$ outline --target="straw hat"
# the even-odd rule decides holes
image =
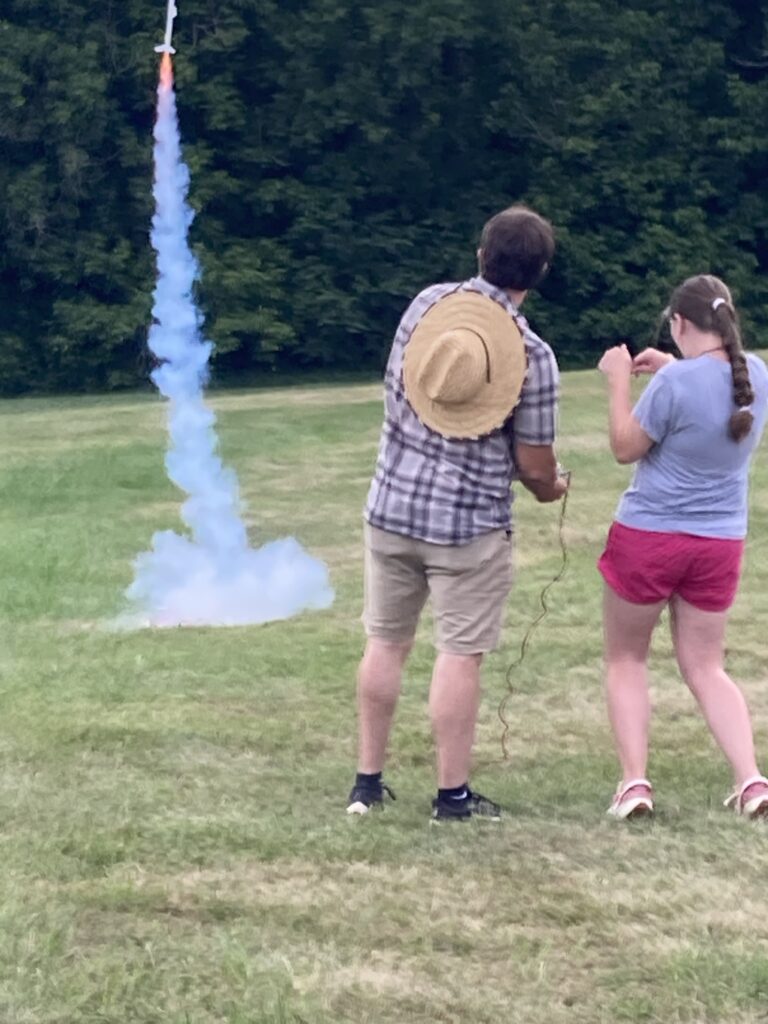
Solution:
[[[403,373],[406,396],[416,415],[427,427],[448,438],[477,438],[502,426],[518,402],[527,367],[525,348],[521,333],[510,314],[496,301],[478,292],[458,292],[445,297],[432,306],[416,326],[405,348]]]

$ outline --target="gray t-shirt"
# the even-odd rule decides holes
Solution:
[[[768,369],[761,359],[751,353],[747,358],[755,398],[752,408],[754,422],[751,432],[739,443],[731,439],[726,428],[734,409],[730,363],[706,356],[670,363],[654,375],[632,412],[644,431],[656,442],[636,466],[631,484],[620,501],[616,518],[620,523],[633,528],[739,540],[746,536],[749,463],[765,426],[768,401]]]

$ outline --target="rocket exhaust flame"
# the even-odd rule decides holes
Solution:
[[[136,558],[135,579],[126,593],[134,611],[120,620],[122,626],[227,625],[253,624],[290,617],[302,610],[328,607],[334,599],[325,565],[309,556],[294,538],[279,539],[258,549],[251,549],[240,513],[239,487],[235,473],[219,459],[214,415],[202,396],[212,345],[201,335],[202,319],[191,293],[200,272],[186,238],[194,214],[187,203],[189,171],[182,158],[170,52],[162,53],[154,141],[154,213],[150,240],[156,252],[158,274],[148,344],[159,363],[151,378],[168,402],[169,446],[165,464],[170,479],[188,495],[180,511],[191,536],[165,531],[154,534],[151,550]]]
[[[160,69],[160,89],[169,90],[173,88],[173,70],[172,59],[170,53],[164,52],[161,60]]]

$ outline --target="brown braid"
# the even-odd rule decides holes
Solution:
[[[736,312],[732,304],[720,304],[714,312],[714,318],[720,334],[731,366],[734,401],[738,411],[733,414],[729,421],[729,432],[734,441],[739,441],[750,432],[754,419],[752,414],[747,407],[752,405],[754,394],[750,379],[748,366],[741,339]]]
[[[674,292],[668,308],[668,315],[679,314],[703,331],[717,334],[721,337],[731,368],[733,386],[733,398],[737,411],[732,414],[728,423],[728,432],[732,439],[738,442],[750,432],[754,419],[750,407],[754,399],[754,392],[751,384],[747,360],[743,347],[738,317],[729,289],[720,279],[712,275],[698,275],[687,280]],[[717,304],[717,309],[713,307],[717,299],[726,300]]]

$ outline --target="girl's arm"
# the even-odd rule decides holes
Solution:
[[[633,416],[630,385],[633,368],[632,359],[625,344],[608,350],[603,356],[597,368],[606,375],[609,391],[609,436],[611,450],[618,463],[625,464],[636,462],[650,450],[653,441]]]
[[[632,367],[634,375],[641,374],[654,374],[659,370],[670,363],[675,361],[675,357],[671,354],[662,352],[652,347],[648,347],[634,358]]]

